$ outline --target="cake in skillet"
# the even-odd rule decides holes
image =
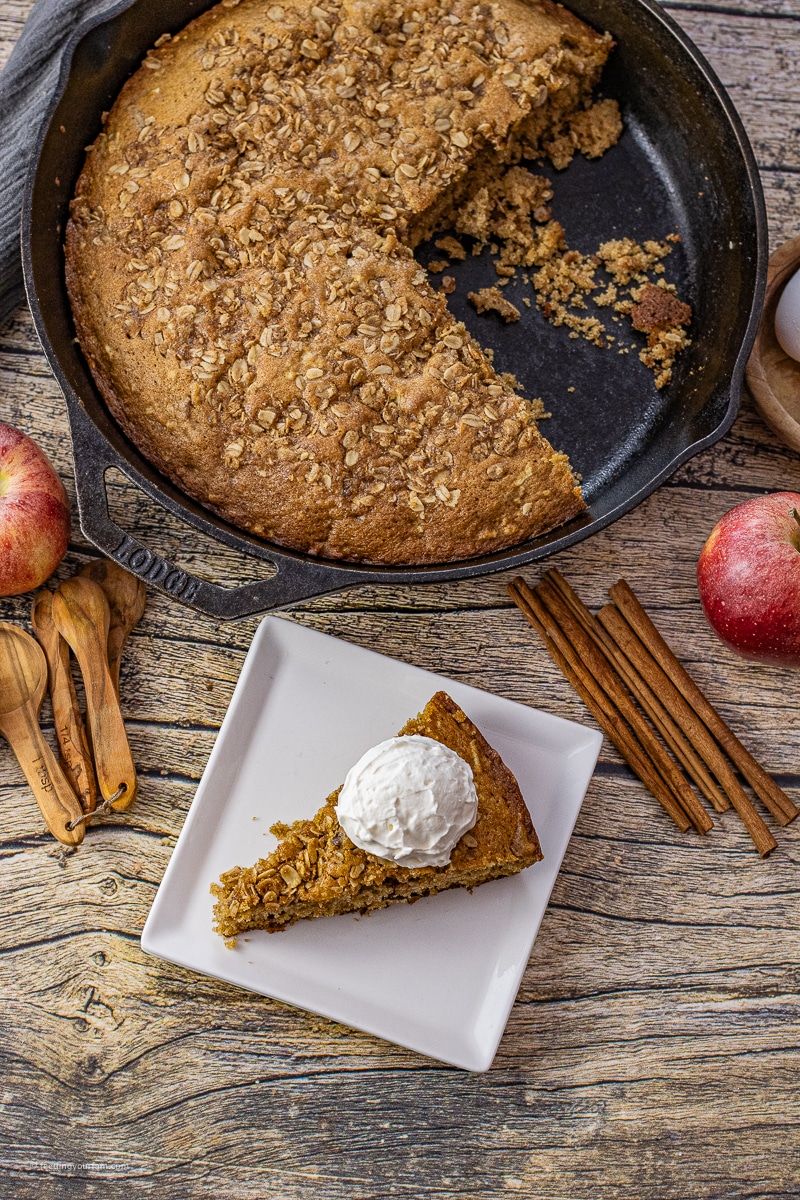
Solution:
[[[418,564],[468,559],[524,542],[573,518],[585,507],[567,457],[553,449],[537,430],[535,403],[520,396],[448,308],[412,251],[476,200],[489,181],[522,158],[549,154],[560,167],[578,147],[592,157],[610,142],[608,101],[593,107],[592,92],[613,44],[557,4],[516,0],[323,0],[315,5],[224,0],[173,37],[164,34],[122,90],[92,147],[77,185],[66,235],[67,281],[80,344],[110,411],[140,451],[179,487],[227,520],[273,543],[332,559],[388,564]]]

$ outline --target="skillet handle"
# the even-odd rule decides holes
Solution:
[[[277,552],[264,562],[275,573],[269,578],[233,587],[225,587],[199,578],[177,566],[169,559],[147,548],[112,519],[109,511],[104,472],[114,466],[131,482],[141,487],[125,460],[93,425],[82,407],[68,398],[80,526],[84,534],[100,551],[149,585],[212,617],[222,620],[237,620],[290,606],[302,600],[332,592],[357,582],[366,582],[361,574],[327,564],[317,564],[295,559]]]

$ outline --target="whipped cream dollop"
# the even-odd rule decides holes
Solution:
[[[369,749],[349,771],[338,798],[337,813],[340,824],[353,843],[364,851],[406,867],[444,866],[449,863],[452,851],[462,835],[476,823],[478,800],[471,767],[459,755],[438,741],[418,734],[391,738]]]

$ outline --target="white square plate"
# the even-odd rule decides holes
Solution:
[[[259,625],[208,764],[143,931],[142,946],[150,954],[320,1014],[467,1070],[487,1070],[494,1057],[600,750],[602,736],[595,731],[318,633],[285,619],[269,617]],[[395,733],[440,689],[445,689],[477,725],[517,777],[542,845],[544,860],[515,876],[484,884],[471,894],[461,888],[379,911],[366,918],[350,915],[300,922],[277,934],[255,931],[239,939],[233,951],[212,930],[211,882],[235,865],[250,865],[275,847],[270,825],[312,816],[365,750]]]

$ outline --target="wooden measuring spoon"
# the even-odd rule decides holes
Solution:
[[[53,593],[43,588],[34,598],[31,615],[34,631],[47,659],[49,684],[56,732],[66,775],[86,814],[95,810],[97,798],[97,786],[89,748],[72,677],[69,647],[56,628],[52,618]]]
[[[3,622],[0,626],[0,730],[9,742],[23,770],[50,831],[60,841],[68,845],[78,845],[83,840],[84,830],[82,822],[72,831],[67,826],[83,816],[79,803],[39,727],[38,716],[47,686],[48,670],[44,653],[34,638],[15,625]]]
[[[79,663],[86,691],[87,715],[91,737],[98,785],[103,797],[117,812],[127,808],[135,796],[137,783],[136,774],[118,701],[109,669],[107,651],[110,610],[103,588],[90,579],[79,575],[63,582],[55,592],[52,604],[52,616],[57,629],[69,644]]]
[[[80,573],[101,586],[109,603],[111,617],[108,640],[108,657],[110,673],[119,698],[119,688],[120,662],[123,648],[129,634],[142,618],[146,602],[146,587],[142,581],[113,561],[106,559],[95,559],[83,566]]]

